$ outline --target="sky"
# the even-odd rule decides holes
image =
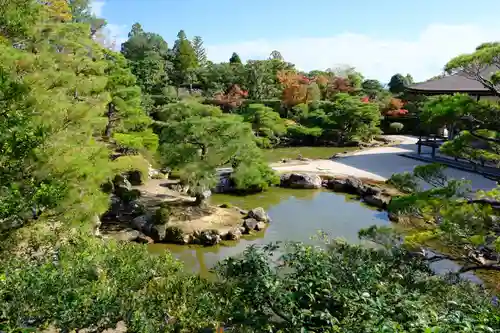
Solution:
[[[202,36],[209,60],[216,62],[227,61],[233,52],[237,52],[244,61],[250,59],[266,59],[273,50],[278,50],[286,60],[295,64],[297,68],[306,71],[316,69],[323,70],[340,66],[353,66],[367,78],[388,82],[394,73],[410,74],[419,82],[441,73],[446,62],[458,54],[472,52],[477,45],[489,41],[500,41],[500,0],[352,0],[348,1],[330,0],[253,0],[249,1],[219,0],[95,0],[92,5],[94,13],[108,21],[108,33],[116,42],[118,46],[125,40],[132,24],[139,21],[144,30],[162,35],[169,45],[173,45],[179,30],[183,29],[189,37]]]

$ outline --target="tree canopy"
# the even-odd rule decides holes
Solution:
[[[448,73],[452,73],[461,72],[469,78],[477,81],[481,83],[495,95],[500,97],[500,42],[495,42],[493,43],[484,43],[478,46],[474,52],[469,54],[465,54],[455,57],[446,64],[445,69]]]

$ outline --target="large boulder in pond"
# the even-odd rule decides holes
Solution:
[[[270,218],[262,207],[258,207],[249,211],[247,215],[247,218],[255,219],[258,222],[269,222],[270,220]]]
[[[153,225],[152,218],[145,214],[135,217],[130,223],[131,227],[144,233],[147,235],[150,235],[152,230]]]
[[[368,195],[364,197],[363,196],[363,201],[368,205],[383,209],[387,209],[387,207],[391,201],[391,196],[380,193],[373,195]]]
[[[197,235],[197,239],[201,245],[208,246],[212,246],[217,244],[221,242],[221,237],[219,231],[215,230],[203,230]]]
[[[365,186],[361,180],[355,177],[351,176],[349,176],[349,177],[345,179],[344,192],[352,194],[356,194],[361,195],[365,192]]]
[[[280,187],[299,189],[318,189],[322,187],[322,180],[318,175],[305,173],[287,173],[281,175],[280,180]]]
[[[346,183],[344,179],[331,179],[326,182],[326,188],[330,189],[336,192],[345,192]]]
[[[243,225],[243,226],[245,230],[245,234],[249,234],[252,231],[256,229],[259,222],[256,219],[252,218],[248,218],[244,220]]]

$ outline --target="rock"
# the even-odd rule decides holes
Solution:
[[[238,210],[241,215],[246,215],[244,216],[248,215],[249,212],[246,210],[242,209],[238,209]]]
[[[131,222],[131,226],[136,230],[143,232],[147,235],[149,235],[152,229],[153,224],[150,217],[147,215],[142,215],[135,217]]]
[[[242,232],[240,228],[238,226],[237,228],[230,229],[226,235],[225,239],[228,240],[238,240],[241,238]]]
[[[211,190],[207,189],[207,190],[202,191],[200,196],[202,200],[207,200],[212,194]]]
[[[189,185],[177,184],[169,184],[168,187],[169,188],[174,191],[181,193],[187,194],[188,193],[190,188]]]
[[[212,246],[217,244],[220,243],[221,239],[219,232],[216,230],[204,230],[199,233],[198,239],[200,243],[201,244],[207,246]]]
[[[117,175],[113,180],[114,189],[114,193],[115,193],[117,197],[121,198],[132,189],[132,185],[125,176],[121,175]]]
[[[341,179],[332,179],[327,181],[327,188],[332,190],[336,192],[345,192],[346,183],[345,180]]]
[[[369,205],[374,206],[378,208],[386,209],[391,200],[391,197],[386,195],[380,194],[376,194],[378,195],[370,195],[366,196],[363,198],[364,202],[368,204]]]
[[[127,331],[127,327],[124,321],[119,321],[116,325],[115,329],[109,328],[103,331],[102,333],[126,333]]]
[[[165,240],[166,234],[167,225],[165,224],[156,224],[151,226],[151,230],[149,234],[153,239],[156,242],[161,242]]]
[[[362,195],[365,191],[365,187],[362,181],[359,179],[355,177],[350,176],[345,180],[345,184],[344,189],[346,193]]]
[[[178,227],[172,226],[166,226],[165,233],[163,240],[165,242],[180,244],[185,244],[185,235],[182,230]]]
[[[118,241],[125,241],[129,242],[137,240],[138,236],[139,238],[141,234],[139,231],[131,229],[127,229],[117,232],[109,233],[106,235]]]
[[[243,223],[243,227],[245,228],[245,232],[243,233],[247,234],[256,229],[256,228],[258,224],[260,222],[253,218],[246,218]]]
[[[376,196],[382,193],[382,189],[379,188],[375,186],[369,185],[365,185],[364,187],[364,191],[363,196]]]
[[[144,244],[153,244],[154,242],[154,240],[152,238],[141,233],[140,233],[138,237],[135,240],[136,242]]]
[[[398,214],[391,212],[389,212],[388,216],[389,220],[395,223],[405,224],[409,224],[411,221],[410,217],[408,216]]]
[[[145,207],[137,200],[132,200],[127,204],[125,208],[129,214],[130,214],[135,217],[139,216],[144,214],[145,210]]]
[[[94,215],[92,219],[92,227],[94,236],[98,237],[101,236],[100,227],[102,223],[101,220],[98,215]]]
[[[137,170],[135,170],[127,173],[127,178],[129,181],[131,185],[135,185],[135,186],[144,184],[143,183],[143,176],[141,172]]]
[[[281,187],[301,189],[316,189],[321,188],[322,184],[321,178],[317,175],[313,174],[301,173],[289,173],[281,175],[280,180],[280,185]]]
[[[247,217],[250,218],[254,219],[258,222],[269,222],[270,220],[270,218],[262,207],[258,207],[249,211]]]
[[[266,223],[262,222],[258,222],[254,229],[254,230],[259,231],[264,230],[266,227],[267,226]]]

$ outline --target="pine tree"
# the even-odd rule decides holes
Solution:
[[[278,60],[283,61],[284,59],[280,52],[276,50],[275,50],[271,52],[269,59],[272,60]]]
[[[122,44],[121,52],[129,62],[132,72],[136,77],[143,94],[143,104],[149,112],[153,105],[153,99],[157,96],[162,96],[164,90],[169,83],[168,70],[173,67],[171,61],[171,55],[166,42],[160,35],[153,33],[145,32],[139,23],[135,23],[130,31],[128,40]]]
[[[174,45],[174,66],[175,72],[174,79],[177,87],[187,82],[191,85],[192,83],[192,76],[193,70],[199,66],[196,54],[191,43],[187,38],[185,33],[182,29],[177,35],[178,39],[176,41]]]
[[[25,29],[33,33],[27,40],[24,48],[14,47],[9,44],[0,44],[0,90],[2,94],[0,121],[0,145],[2,153],[0,165],[0,222],[8,228],[12,221],[18,224],[26,219],[37,218],[44,213],[57,214],[60,221],[82,221],[104,211],[107,207],[106,197],[100,190],[100,186],[111,174],[108,148],[96,140],[96,135],[102,133],[103,127],[102,114],[108,101],[108,94],[104,91],[106,84],[104,73],[106,63],[103,59],[101,49],[90,37],[90,27],[65,21],[67,17],[53,7],[40,7],[34,29]],[[29,9],[30,3],[23,0],[13,0],[19,13]],[[49,21],[45,20],[45,9],[49,9]],[[2,6],[0,16],[4,15]],[[35,54],[29,50],[37,50]]]
[[[236,52],[233,52],[232,56],[230,57],[229,62],[232,64],[242,64],[242,62],[239,56]]]
[[[203,41],[201,37],[196,35],[193,39],[192,44],[197,59],[198,65],[202,67],[206,65],[207,59],[206,51],[204,47],[203,46]]]
[[[111,100],[108,104],[106,113],[107,121],[106,127],[104,131],[104,137],[108,139],[112,138],[119,148],[126,151],[147,149],[154,152],[158,144],[158,140],[156,136],[149,127],[152,122],[142,107],[141,102],[142,97],[140,88],[136,84],[136,79],[127,66],[127,62],[123,55],[109,50],[104,50],[108,66],[106,73],[108,79],[106,90],[111,94]]]

